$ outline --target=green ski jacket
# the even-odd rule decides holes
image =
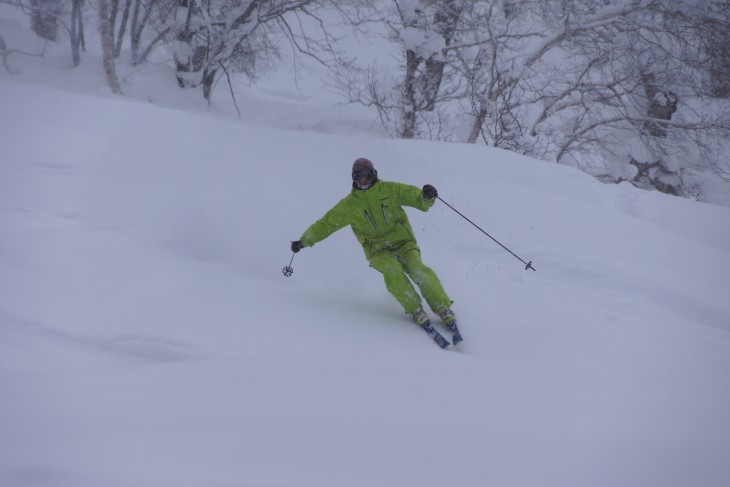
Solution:
[[[409,206],[426,212],[436,201],[423,199],[421,189],[414,186],[399,183],[383,181],[377,181],[374,185],[366,190],[354,189],[322,217],[305,231],[301,238],[302,245],[309,247],[323,240],[339,229],[349,225],[363,248],[368,259],[382,250],[397,250],[403,253],[412,250],[418,250],[415,237],[405,212],[401,206]]]

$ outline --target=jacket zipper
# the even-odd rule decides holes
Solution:
[[[387,217],[385,211],[385,207],[383,203],[381,203],[381,208],[384,221],[387,225],[388,222]]]
[[[377,227],[375,223],[367,211],[368,210],[364,210],[364,213],[367,218],[370,222],[374,229],[377,229]]]

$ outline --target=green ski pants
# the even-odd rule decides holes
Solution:
[[[371,256],[369,260],[371,266],[383,274],[387,289],[403,307],[406,313],[411,314],[421,306],[421,299],[407,276],[419,287],[424,298],[432,310],[436,313],[449,308],[452,302],[444,290],[436,274],[421,261],[420,252],[417,248],[410,247],[406,249],[383,250]]]

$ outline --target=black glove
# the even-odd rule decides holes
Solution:
[[[429,184],[425,184],[427,185],[424,185],[422,191],[423,197],[427,200],[431,200],[437,197],[438,193],[435,187]]]
[[[292,252],[297,253],[302,249],[304,248],[304,246],[300,239],[291,243],[291,248]]]

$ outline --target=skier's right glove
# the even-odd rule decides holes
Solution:
[[[296,241],[292,241],[291,246],[291,248],[292,252],[297,253],[302,249],[304,248],[304,246],[300,239]]]
[[[432,200],[438,196],[438,193],[435,187],[429,184],[427,184],[423,186],[422,192],[424,199],[428,200]]]

